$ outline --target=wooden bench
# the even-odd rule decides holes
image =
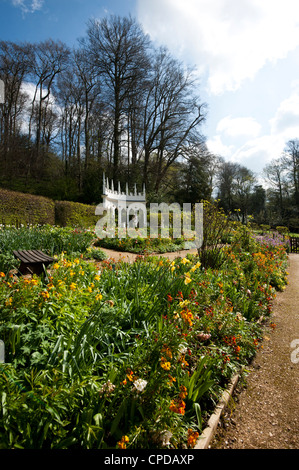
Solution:
[[[39,275],[45,272],[45,268],[55,260],[51,257],[39,250],[14,250],[13,253],[15,257],[21,261],[21,264],[19,268],[19,272],[24,275],[27,274],[35,274]]]

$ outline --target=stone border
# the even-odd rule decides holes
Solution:
[[[224,391],[218,404],[215,411],[209,419],[206,427],[200,436],[194,448],[195,450],[200,449],[207,449],[212,441],[216,433],[219,422],[222,414],[227,406],[229,401],[231,398],[240,377],[241,372],[233,376],[229,385],[228,389]]]

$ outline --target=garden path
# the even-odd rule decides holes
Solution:
[[[249,373],[246,378],[246,382],[237,387],[230,406],[225,413],[221,421],[218,431],[210,448],[215,449],[299,449],[299,287],[299,254],[289,254],[289,283],[284,291],[278,293],[273,305],[273,313],[271,321],[275,325],[266,327],[263,344],[263,348],[259,350],[254,360],[248,369]]]

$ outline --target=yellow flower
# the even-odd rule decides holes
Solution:
[[[92,288],[89,286],[87,289],[90,294],[92,292]]]
[[[57,263],[55,263],[53,266],[54,269],[57,269],[61,266]]]
[[[201,266],[201,263],[199,262],[197,262],[191,269],[190,271],[193,272]]]
[[[165,370],[170,370],[171,366],[171,363],[168,361],[163,357],[161,357],[161,368],[163,368]]]
[[[97,281],[101,280],[100,279],[100,276],[98,275],[96,275],[94,279]]]
[[[181,260],[182,264],[186,265],[184,264],[190,263],[190,261],[188,259],[184,258]]]
[[[5,277],[5,273],[4,272],[0,272],[0,277],[3,278]]]
[[[70,289],[74,291],[76,288],[76,284],[75,283],[71,283],[70,285]]]
[[[79,259],[75,259],[74,262],[75,264],[79,264],[80,263]]]
[[[129,438],[126,436],[122,436],[121,440],[117,442],[117,445],[119,449],[126,449],[126,444],[130,443],[129,442]]]
[[[12,303],[12,297],[10,297],[10,298],[6,300],[5,304],[6,306],[10,306]]]
[[[103,297],[102,294],[97,294],[95,299],[97,300],[95,301],[99,301],[102,300]]]
[[[192,281],[191,277],[190,279],[190,274],[188,273],[186,273],[184,282],[185,284],[186,285]]]

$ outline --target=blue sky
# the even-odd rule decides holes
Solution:
[[[189,65],[194,66],[200,81],[199,93],[208,106],[208,116],[202,132],[207,136],[208,148],[214,153],[222,156],[227,160],[243,164],[259,175],[266,164],[282,154],[286,141],[299,137],[299,0],[104,0],[0,0],[1,40],[22,41],[38,41],[50,38],[62,40],[70,46],[75,45],[78,38],[85,35],[87,19],[100,18],[109,13],[124,15],[131,13],[142,25],[144,29],[157,44],[166,45],[174,56]]]

